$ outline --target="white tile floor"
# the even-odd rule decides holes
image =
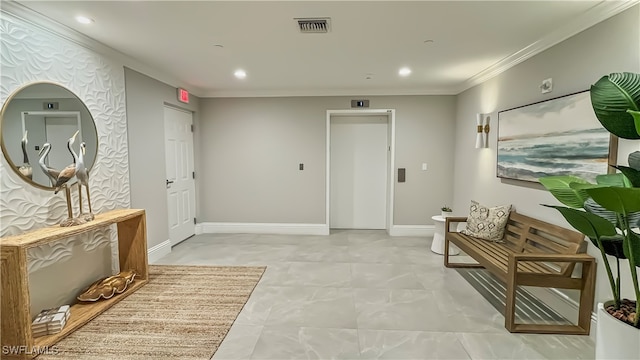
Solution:
[[[390,237],[383,231],[355,230],[344,231],[336,230],[329,236],[311,236],[232,234],[198,235],[174,247],[172,253],[159,260],[157,264],[214,265],[267,265],[267,270],[213,359],[547,359],[588,359],[594,357],[594,345],[588,336],[532,335],[511,334],[504,329],[504,316],[497,311],[454,270],[443,268],[443,258],[429,251],[431,239],[418,237]]]

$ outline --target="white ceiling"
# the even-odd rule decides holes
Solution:
[[[560,1],[268,1],[18,1],[23,5],[131,57],[174,86],[183,86],[198,96],[370,95],[381,94],[455,94],[495,75],[554,44],[627,8],[638,1],[573,1]],[[331,17],[331,31],[326,34],[300,34],[293,18]],[[96,21],[90,25],[82,25],[74,20],[75,15],[84,15]],[[413,72],[406,79],[397,75],[401,66],[409,66]],[[232,74],[239,67],[249,74],[245,80],[237,80]]]

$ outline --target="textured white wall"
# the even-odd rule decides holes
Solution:
[[[101,213],[118,208],[130,207],[124,76],[122,65],[113,62],[101,55],[45,30],[38,26],[17,18],[5,12],[0,12],[0,40],[1,50],[0,73],[0,102],[3,106],[10,94],[26,84],[38,81],[50,81],[62,85],[77,95],[87,106],[95,121],[98,135],[98,149],[96,162],[91,170],[90,186],[94,213]],[[69,302],[82,287],[100,277],[112,273],[112,259],[117,248],[108,246],[117,239],[114,227],[103,230],[66,240],[30,251],[29,256],[31,279],[32,311]],[[57,224],[66,217],[66,203],[62,193],[55,195],[50,191],[40,190],[22,181],[9,167],[3,155],[0,165],[0,236],[17,234],[30,230]]]

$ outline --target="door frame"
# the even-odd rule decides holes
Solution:
[[[326,180],[325,187],[326,201],[325,226],[330,232],[330,212],[331,154],[331,118],[334,116],[387,116],[388,131],[387,134],[389,141],[390,152],[387,167],[387,198],[386,227],[387,233],[390,233],[393,226],[393,221],[395,173],[395,109],[346,109],[344,110],[327,110],[326,115]]]
[[[163,105],[163,130],[164,136],[163,143],[164,143],[163,147],[165,154],[164,169],[165,167],[165,179],[166,177],[166,126],[165,109],[168,109],[185,113],[191,115],[191,126],[194,126],[195,111],[177,106],[170,103],[164,102]],[[167,227],[169,239],[168,239],[170,247],[173,247],[188,239],[197,233],[196,229],[197,225],[194,221],[194,233],[190,236],[186,238],[174,241],[171,237],[171,231],[169,222],[167,221],[168,229]],[[192,172],[195,172],[195,142],[194,133],[192,130],[191,135],[191,147],[193,166]],[[193,179],[194,185],[194,197],[193,201],[194,211],[193,216],[195,221],[196,213],[198,208],[197,201],[195,178]],[[165,190],[165,198],[167,198],[167,205],[165,217],[168,220],[169,212],[169,207],[166,189]]]
[[[42,116],[44,120],[46,117],[57,118],[75,117],[77,120],[77,127],[79,131],[78,138],[77,142],[82,142],[81,112],[79,111],[21,111],[22,127],[22,134],[24,134],[26,127],[27,116]]]

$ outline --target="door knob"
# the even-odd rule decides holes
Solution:
[[[166,185],[168,186],[170,184],[174,183],[174,181],[166,180]]]

